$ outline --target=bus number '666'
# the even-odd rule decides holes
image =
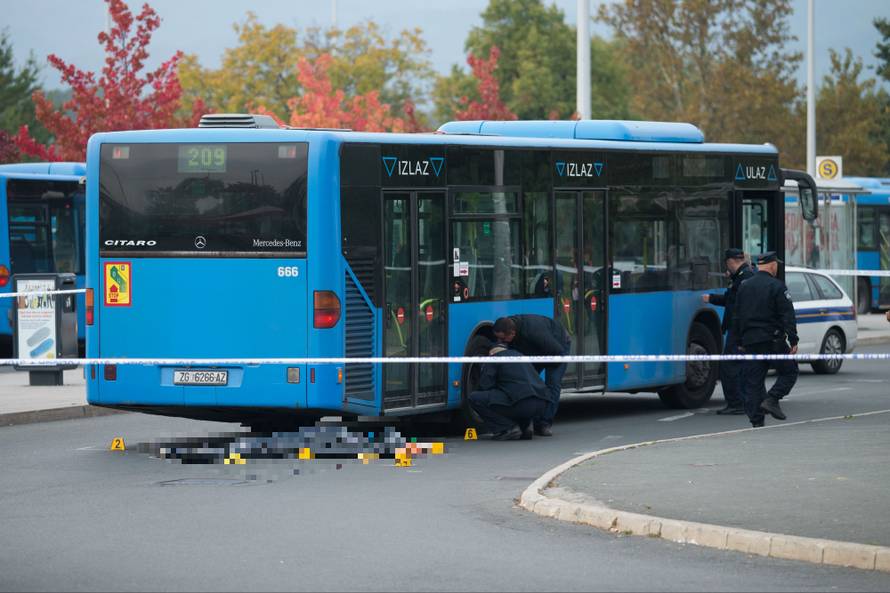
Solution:
[[[279,266],[277,269],[277,273],[278,277],[298,277],[299,273],[299,270],[297,266]]]

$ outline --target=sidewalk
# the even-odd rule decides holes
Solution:
[[[888,322],[884,314],[867,314],[857,316],[858,333],[857,346],[861,346],[890,343],[890,322]]]
[[[585,523],[620,533],[643,535],[761,555],[827,564],[890,571],[890,470],[886,455],[890,447],[890,412],[820,421],[781,425],[768,429],[736,431],[697,438],[678,439],[616,450],[584,460],[538,481],[538,491],[547,502],[542,505],[529,490],[523,494],[523,506],[539,514]],[[560,510],[552,510],[554,501]]]
[[[64,386],[29,386],[29,373],[22,371],[14,371],[5,367],[0,373],[0,426],[5,426],[53,420],[59,420],[107,415],[115,411],[89,406],[86,401],[85,381],[82,368],[64,371]]]

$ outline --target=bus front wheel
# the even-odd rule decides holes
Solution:
[[[718,375],[718,364],[713,361],[688,361],[686,365],[686,379],[684,383],[666,388],[658,392],[661,401],[668,407],[672,408],[689,409],[698,408],[705,404],[711,397],[715,388]],[[718,354],[718,347],[714,336],[706,326],[700,323],[693,323],[689,335],[687,347],[687,354],[694,355],[711,355]]]

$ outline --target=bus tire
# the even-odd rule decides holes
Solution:
[[[466,428],[476,428],[478,433],[482,421],[469,405],[469,396],[475,389],[479,379],[480,365],[470,363],[462,365],[461,380],[461,406],[453,412],[449,431],[454,434],[463,434]],[[482,335],[477,335],[470,339],[465,350],[465,356],[487,356],[492,344],[490,339]]]
[[[711,361],[704,362],[686,362],[686,381],[682,384],[671,386],[658,392],[659,398],[667,407],[681,409],[691,409],[698,408],[705,404],[711,397],[715,388],[718,375],[718,363]],[[718,354],[718,346],[714,336],[704,324],[696,322],[691,325],[687,346],[687,354],[708,355]]]
[[[866,278],[857,278],[857,314],[868,314],[871,310],[871,298],[870,281]]]
[[[820,350],[820,354],[841,354],[845,353],[845,340],[842,332],[835,328],[831,328],[826,334],[822,342]],[[811,365],[816,374],[837,374],[842,365],[843,360],[821,360],[814,361]]]

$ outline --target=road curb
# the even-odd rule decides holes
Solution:
[[[689,544],[782,559],[796,560],[819,564],[890,572],[890,547],[863,544],[766,532],[652,516],[613,509],[602,504],[569,500],[556,495],[553,483],[564,472],[588,460],[613,453],[655,445],[749,432],[755,430],[781,429],[791,426],[890,413],[889,409],[853,415],[816,419],[755,429],[750,428],[637,443],[609,448],[580,455],[548,471],[532,483],[520,496],[519,506],[538,515],[569,522],[588,525],[614,533],[660,538],[683,544]],[[559,488],[563,492],[571,493],[569,489]]]
[[[124,411],[88,405],[77,405],[75,406],[25,411],[21,412],[0,414],[0,427],[46,422],[87,418],[98,417],[128,412]]]

